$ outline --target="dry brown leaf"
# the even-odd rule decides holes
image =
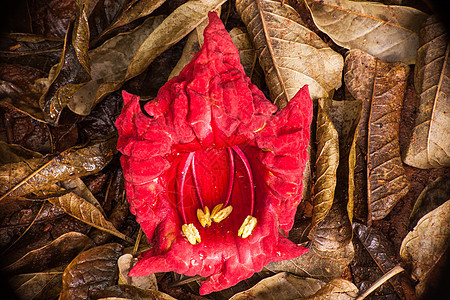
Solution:
[[[450,199],[443,204],[420,219],[413,231],[409,232],[403,241],[400,250],[400,255],[403,260],[412,264],[413,268],[412,275],[413,279],[420,281],[416,287],[416,293],[420,296],[425,290],[428,278],[431,273],[447,250],[450,240]]]
[[[118,285],[131,285],[141,289],[151,290],[158,291],[157,280],[155,274],[151,274],[146,276],[136,277],[130,277],[127,275],[136,262],[131,254],[124,254],[120,256],[117,263],[119,268],[119,274]]]
[[[297,299],[306,297],[314,294],[326,284],[322,281],[311,278],[303,278],[288,274],[289,273],[282,272],[268,278],[263,279],[254,286],[247,290],[234,295],[230,300],[260,299],[267,300],[273,299],[274,300]]]
[[[130,243],[135,243],[132,239],[118,231],[111,222],[106,219],[100,210],[83,198],[71,192],[70,192],[58,197],[52,197],[45,199],[54,205],[60,208],[65,212],[71,216],[79,220],[96,228],[106,232],[114,235]],[[59,188],[55,185],[52,189],[56,190]],[[64,193],[64,189],[60,188],[59,191]]]
[[[158,291],[142,289],[136,287],[131,285],[113,285],[115,286],[110,286],[102,290],[95,291],[91,294],[95,299],[102,300],[100,299],[109,300],[151,300],[155,299],[162,300],[176,300],[176,299],[165,293]],[[201,299],[204,297],[197,296]]]
[[[335,52],[313,32],[303,25],[301,18],[294,8],[286,4],[281,5],[280,1],[264,0],[236,0],[236,8],[246,26],[259,55],[259,61],[264,71],[271,96],[273,102],[282,109],[304,84],[308,84],[310,94],[313,99],[331,97],[335,89],[340,88],[343,65],[343,60],[341,55]]]
[[[328,283],[316,293],[310,297],[306,297],[305,300],[328,300],[326,299],[333,300],[351,300],[355,299],[358,295],[359,290],[353,283],[347,280],[343,279],[334,279]]]
[[[60,300],[79,299],[90,299],[93,292],[104,289],[112,284],[115,277],[117,266],[116,262],[118,258],[122,253],[123,248],[120,244],[114,243],[108,244],[92,248],[78,255],[67,267],[64,271],[63,278],[63,289],[60,295]]]
[[[415,70],[415,86],[419,99],[419,104],[415,124],[410,142],[405,153],[404,162],[412,166],[420,168],[431,168],[446,167],[450,166],[450,141],[449,137],[450,119],[450,46],[448,34],[443,24],[439,23],[437,16],[431,16],[427,20],[420,32],[420,45]]]
[[[379,3],[360,1],[336,0],[306,0],[316,26],[332,38],[335,43],[343,47],[351,49],[360,49],[377,57],[387,62],[393,62],[400,61],[409,64],[414,64],[418,45],[418,32],[427,15],[419,10],[406,6],[386,5]]]
[[[357,204],[366,200],[365,190],[367,192],[369,220],[376,220],[384,218],[392,209],[395,205],[409,190],[409,183],[404,173],[403,165],[400,157],[399,140],[399,129],[400,115],[409,72],[409,66],[399,63],[386,63],[360,50],[350,50],[346,58],[344,78],[347,88],[353,97],[363,102],[362,116],[358,128],[358,137],[356,143],[355,187]]]
[[[57,182],[69,179],[93,174],[103,169],[110,161],[117,150],[116,148],[117,138],[112,138],[106,141],[100,142],[81,148],[72,148],[52,158],[32,159],[16,163],[7,164],[0,167],[0,200],[7,196],[17,196],[43,190],[48,187]]]
[[[12,163],[17,163],[21,161],[36,158],[42,158],[42,154],[25,148],[19,145],[13,144],[9,144],[3,141],[0,141],[0,166],[5,164]]]
[[[13,263],[3,268],[2,271],[10,273],[28,273],[41,271],[58,266],[61,264],[70,262],[77,254],[86,249],[94,246],[92,240],[84,234],[77,232],[69,232],[61,236],[44,246],[40,248],[31,251],[27,253],[22,257]]]

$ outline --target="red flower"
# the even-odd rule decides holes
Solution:
[[[302,176],[308,156],[307,150],[312,112],[312,103],[305,85],[283,110],[278,111],[250,81],[240,64],[238,52],[225,28],[215,13],[209,13],[210,22],[205,30],[203,47],[181,73],[160,89],[158,97],[144,106],[145,113],[141,110],[138,97],[123,91],[124,108],[116,123],[119,133],[118,149],[123,153],[121,160],[126,181],[126,190],[131,210],[154,247],[142,256],[137,264],[130,272],[130,276],[142,276],[157,272],[173,271],[187,275],[200,275],[207,278],[200,290],[201,294],[227,288],[261,270],[266,263],[298,257],[308,250],[289,241],[284,235],[292,228],[295,213],[302,196]]]

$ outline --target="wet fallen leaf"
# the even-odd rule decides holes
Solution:
[[[28,13],[31,14],[33,33],[49,37],[58,37],[63,38],[67,28],[67,24],[72,20],[75,9],[75,0],[61,1],[53,1],[49,2],[45,0],[37,0],[29,3]]]
[[[150,300],[154,299],[163,300],[176,300],[176,299],[165,293],[157,291],[137,288],[137,287],[129,285],[116,285],[114,286],[110,286],[102,290],[96,291],[93,292],[93,296],[97,299],[121,299],[144,300]]]
[[[448,99],[450,92],[450,48],[449,37],[443,24],[441,24],[436,16],[431,16],[427,20],[420,32],[420,47],[418,51],[418,56],[415,68],[415,76],[414,81],[416,90],[419,97],[418,111],[411,139],[406,151],[404,158],[404,162],[412,166],[420,168],[429,168],[446,167],[450,166],[450,141],[448,138],[448,129],[450,126],[450,103]]]
[[[375,263],[381,271],[383,275],[395,267],[398,263],[392,243],[380,232],[374,228],[368,227],[361,223],[353,223],[353,230],[355,235],[360,241]],[[402,284],[399,277],[392,277],[389,281],[397,294],[402,300],[406,297],[402,288]],[[362,293],[366,288],[361,288]]]
[[[60,181],[96,173],[101,170],[108,164],[116,150],[116,139],[112,138],[106,141],[100,142],[81,148],[72,148],[52,158],[31,159],[17,163],[7,164],[0,167],[0,189],[1,199],[7,196],[17,196],[39,191],[50,185]]]
[[[428,278],[442,257],[446,253],[450,240],[450,200],[447,200],[445,203],[427,214],[420,219],[413,231],[409,232],[403,241],[400,250],[400,257],[406,262],[411,263],[413,268],[412,275],[413,279],[420,281],[416,287],[416,293],[420,296],[425,290],[428,283]]]
[[[85,235],[78,232],[69,232],[59,237],[41,248],[31,251],[26,254],[18,260],[1,269],[5,272],[12,273],[38,272],[58,266],[64,263],[68,263],[79,253],[84,250],[93,246],[94,245],[91,239]]]
[[[340,88],[343,63],[342,56],[334,51],[313,32],[303,25],[301,18],[293,8],[287,4],[281,5],[280,1],[262,0],[237,0],[236,8],[246,26],[259,55],[259,61],[264,71],[267,83],[273,102],[281,108],[285,106],[289,101],[303,85],[308,84],[310,94],[312,99],[331,97],[335,89]]]
[[[62,277],[64,268],[59,267],[57,268],[37,273],[26,274],[22,274],[11,277],[8,281],[18,298],[25,300],[43,300],[54,299],[58,297],[62,288]]]
[[[409,183],[406,177],[400,156],[399,141],[399,128],[400,116],[409,70],[409,66],[399,63],[386,63],[360,50],[350,50],[346,58],[344,76],[346,86],[353,97],[363,101],[363,110],[361,120],[358,126],[358,138],[356,142],[355,193],[358,204],[366,200],[365,190],[367,192],[368,212],[369,220],[378,220],[384,218],[392,209],[395,205],[409,190]],[[365,220],[364,216],[358,215],[361,218]]]
[[[358,289],[354,284],[347,280],[343,279],[335,279],[329,282],[316,293],[314,295],[304,298],[310,300],[351,300],[355,299],[358,295]]]
[[[121,285],[131,285],[141,289],[152,290],[157,291],[158,289],[157,282],[155,274],[151,274],[147,276],[139,277],[128,277],[128,273],[137,261],[133,257],[131,254],[124,254],[118,258],[119,275],[118,284]]]
[[[430,184],[422,191],[417,200],[411,213],[409,222],[409,226],[411,230],[415,227],[417,223],[423,216],[436,208],[442,204],[449,199],[450,191],[450,176],[443,176],[438,178]]]
[[[274,299],[281,300],[305,298],[306,297],[314,294],[326,284],[322,281],[311,278],[303,278],[288,274],[289,273],[282,272],[268,278],[263,279],[260,282],[250,289],[239,293],[230,298],[232,300],[257,299]]]
[[[89,299],[91,294],[95,291],[102,290],[111,285],[116,280],[117,270],[117,259],[121,254],[124,247],[116,243],[110,243],[87,250],[78,255],[67,267],[64,271],[63,278],[63,288],[59,299],[63,300],[70,299]]]
[[[102,215],[106,216],[106,215],[101,205],[83,181],[79,178],[73,178],[75,179],[71,179],[61,182],[60,185],[61,187],[67,190],[68,190],[79,197],[82,198],[91,204],[99,210],[102,214]]]
[[[351,49],[360,49],[387,62],[394,62],[399,61],[409,64],[414,64],[418,45],[418,33],[421,25],[425,20],[427,15],[419,10],[406,6],[386,5],[378,3],[360,1],[338,0],[306,0],[311,12],[314,22],[319,29],[329,35],[335,43],[343,47]]]

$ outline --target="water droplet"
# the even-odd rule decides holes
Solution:
[[[207,254],[203,251],[199,251],[199,256],[201,260],[205,259],[206,255]]]
[[[211,266],[209,265],[204,265],[204,270],[206,271],[210,271],[211,270]]]
[[[276,251],[277,256],[281,256],[282,255],[281,251]]]
[[[190,264],[193,266],[197,266],[198,265],[198,261],[196,259],[192,258],[191,257]]]

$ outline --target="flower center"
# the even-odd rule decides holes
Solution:
[[[184,189],[186,182],[186,177],[190,167],[198,201],[200,206],[197,210],[197,218],[203,228],[206,228],[212,225],[212,223],[219,223],[226,219],[232,212],[233,208],[229,203],[232,195],[235,173],[235,167],[234,154],[235,152],[245,167],[246,173],[250,188],[250,213],[243,222],[237,233],[239,237],[246,238],[251,235],[257,223],[257,219],[253,216],[255,199],[254,180],[251,166],[244,152],[237,146],[227,147],[227,158],[229,162],[228,179],[228,183],[225,202],[215,205],[211,212],[205,204],[200,187],[196,166],[196,162],[195,158],[196,152],[190,152],[183,166],[181,176],[181,183],[179,197],[179,203],[181,207],[181,214],[183,219],[182,232],[189,242],[194,245],[201,242],[200,233],[193,223],[188,223],[186,215],[186,209],[184,201],[185,196]]]

